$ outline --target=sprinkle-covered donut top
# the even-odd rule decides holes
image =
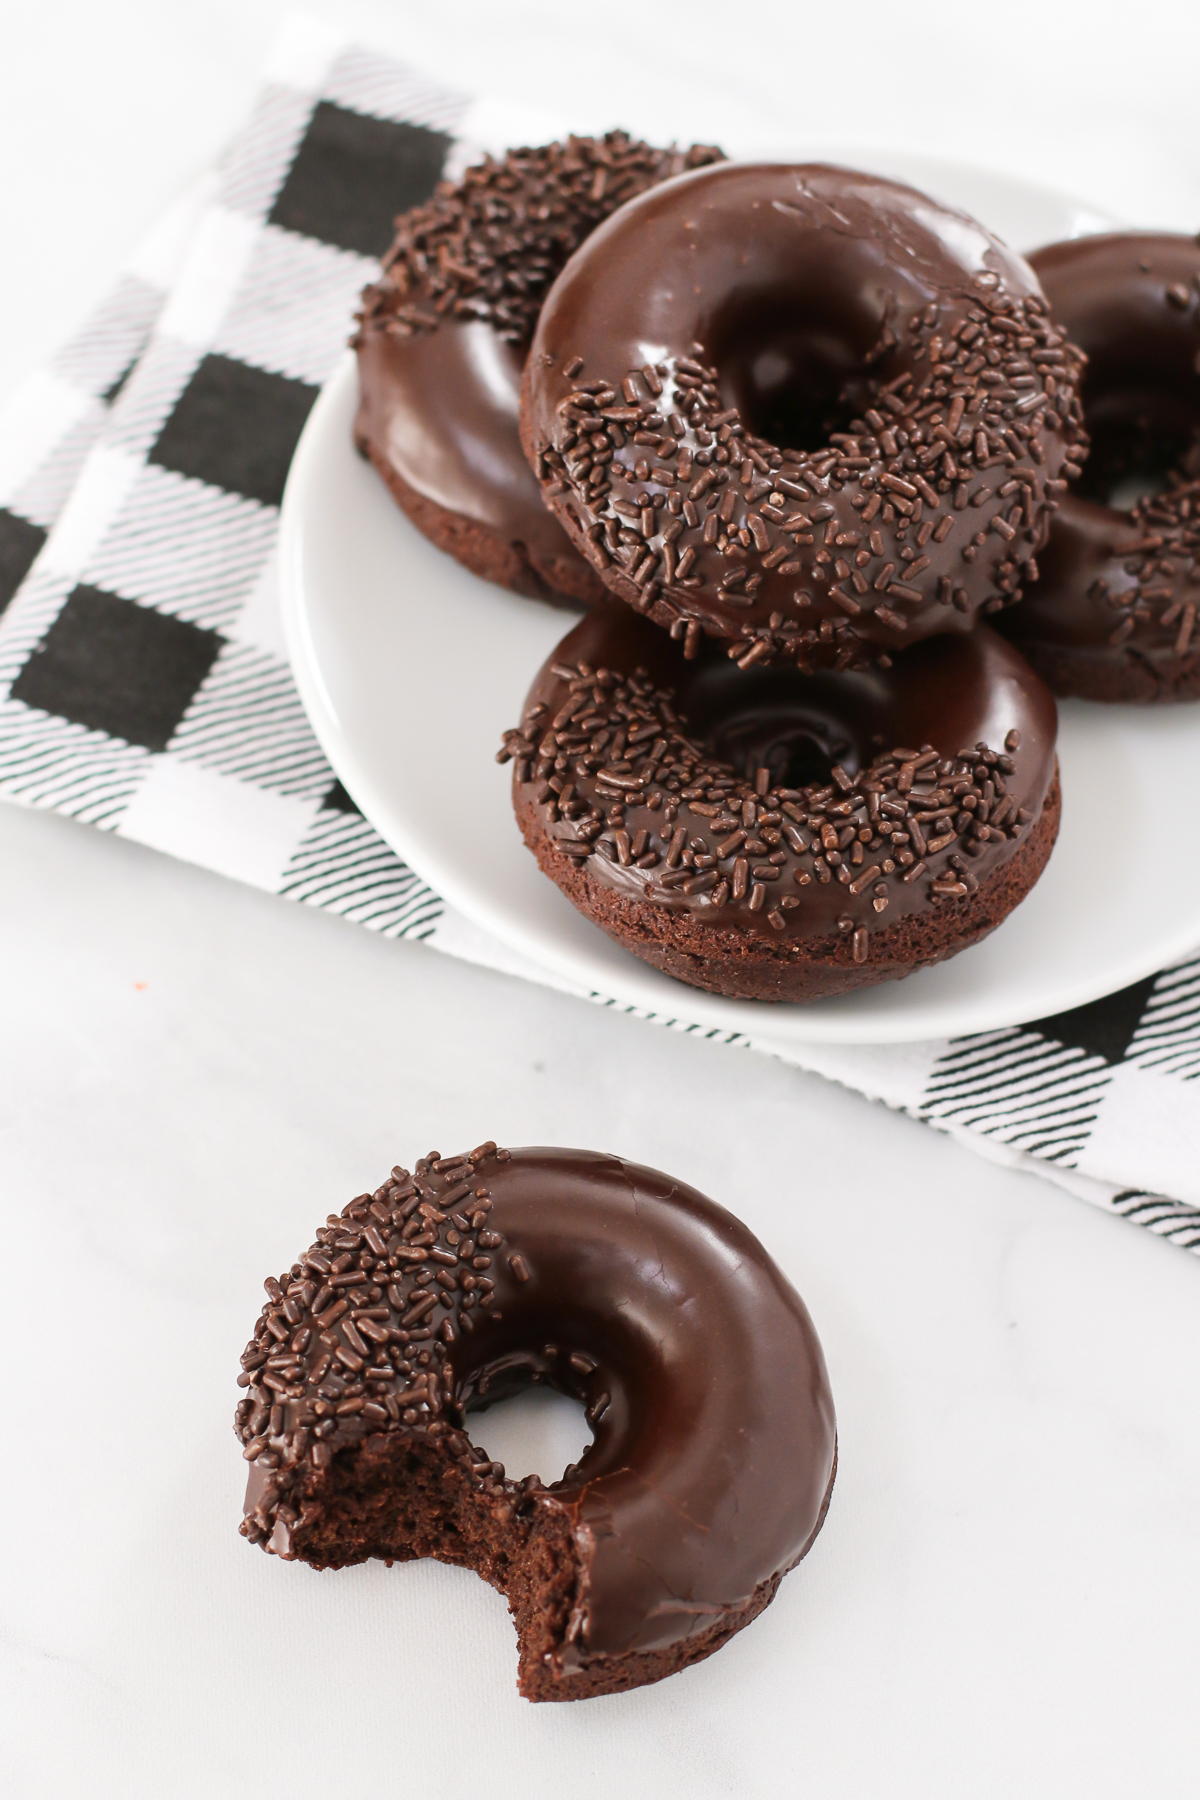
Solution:
[[[1082,439],[1077,388],[1079,359],[1052,319],[1029,266],[972,220],[894,182],[828,167],[725,164],[673,180],[633,201],[594,233],[568,263],[543,305],[527,367],[522,438],[550,505],[612,590],[695,647],[702,632],[724,639],[741,667],[783,658],[805,667],[858,668],[926,635],[958,629],[1011,600],[1029,575]]]
[[[852,933],[856,960],[868,960],[871,933],[914,913],[975,892],[981,880],[1012,856],[1033,828],[1053,778],[1056,713],[1053,698],[1019,655],[987,628],[914,646],[888,671],[804,677],[786,669],[739,673],[711,647],[690,663],[653,626],[619,609],[602,608],[570,632],[533,684],[521,726],[506,735],[498,760],[513,760],[516,803],[536,808],[557,850],[585,864],[591,877],[652,905],[779,941]],[[799,751],[829,771],[801,785],[786,779]]]

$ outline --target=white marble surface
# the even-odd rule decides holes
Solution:
[[[1183,1253],[854,1097],[764,1059],[673,1035],[272,900],[64,821],[0,809],[0,1206],[7,1271],[0,1317],[8,1354],[0,1531],[0,1783],[6,1796],[307,1794],[593,1796],[1050,1797],[1195,1794],[1194,1695],[1200,1668],[1200,1434],[1193,1388],[1200,1351],[1200,1265]],[[742,1213],[804,1291],[824,1338],[839,1412],[843,1463],[826,1531],[766,1615],[711,1661],[649,1691],[573,1707],[529,1708],[514,1697],[512,1635],[501,1600],[470,1575],[429,1565],[318,1576],[255,1554],[236,1534],[242,1467],[230,1427],[237,1356],[261,1300],[261,1275],[293,1256],[317,1220],[399,1158],[486,1137],[609,1147],[673,1171]],[[700,4],[608,16],[602,43],[545,4],[433,11],[375,5],[316,6],[398,42],[406,28],[424,61],[531,101],[538,71],[577,86],[584,117],[611,115],[616,70],[634,123],[718,134],[705,107],[724,68],[730,120],[832,136],[851,75],[866,94],[852,135],[1004,160],[1142,218],[1194,224],[1200,162],[1191,122],[1197,19],[1179,10],[1180,54],[1162,54],[1169,8],[1148,4],[1117,39],[1115,7],[1011,6],[1003,19],[1036,21],[1038,55],[969,62],[1000,14],[920,19],[872,3],[847,12],[789,11],[771,54],[766,13],[736,41],[728,17]],[[0,392],[69,324],[173,186],[210,154],[246,103],[276,4],[44,3],[11,23],[0,79],[7,279],[0,291]],[[514,1468],[566,1462],[579,1419],[567,1405],[493,1414],[478,1435]],[[652,59],[675,36],[691,83],[655,77]],[[925,56],[935,61],[937,106],[920,103]],[[1072,59],[1088,79],[1071,98]]]

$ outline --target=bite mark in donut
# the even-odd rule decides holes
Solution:
[[[236,1428],[251,1466],[242,1534],[276,1554],[321,1568],[427,1556],[471,1567],[507,1595],[519,1635],[521,1693],[534,1701],[580,1698],[652,1682],[710,1654],[760,1612],[815,1539],[829,1502],[837,1455],[833,1406],[819,1342],[800,1297],[745,1225],[688,1186],[623,1159],[574,1150],[499,1150],[489,1142],[466,1156],[425,1158],[350,1203],[279,1280],[266,1280],[268,1300],[245,1353]],[[463,1417],[533,1381],[545,1382],[584,1401],[595,1440],[558,1482],[514,1481],[468,1438]]]
[[[1053,848],[1060,813],[1054,698],[1013,649],[987,628],[914,646],[888,671],[808,676],[787,669],[738,672],[711,646],[690,662],[656,628],[624,609],[605,608],[578,624],[534,680],[521,727],[507,734],[498,760],[514,760],[513,802],[526,843],[573,904],[634,954],[690,984],[740,999],[806,1000],[905,975],[963,949],[996,927],[1033,886]]]
[[[1013,600],[1030,574],[1080,440],[1076,355],[1052,321],[1030,268],[972,220],[889,180],[821,166],[724,164],[673,180],[632,201],[581,245],[546,297],[525,371],[522,438],[544,494],[571,538],[614,592],[694,645],[702,632],[724,640],[740,666],[786,659],[806,668],[863,666],[929,634],[967,629],[975,616]],[[774,437],[758,429],[761,417],[780,425]]]
[[[570,254],[615,208],[659,181],[719,157],[713,148],[658,149],[613,131],[601,139],[579,138],[484,160],[455,183],[443,182],[430,201],[402,215],[380,281],[367,289],[354,342],[361,376],[355,439],[418,529],[475,573],[521,593],[555,603],[595,604],[606,591],[546,507],[520,448],[517,414],[522,366],[543,296]]]
[[[1081,398],[1093,448],[1083,475],[1061,499],[1036,582],[999,625],[1059,694],[1109,701],[1158,702],[1200,698],[1200,244],[1191,236],[1131,231],[1049,245],[1031,258],[1058,322],[1089,358]],[[1126,506],[1113,496],[1140,478],[1150,489]]]

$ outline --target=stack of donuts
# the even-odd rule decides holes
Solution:
[[[574,905],[634,954],[690,984],[733,997],[802,1001],[901,976],[958,952],[994,929],[1037,882],[1055,843],[1060,813],[1055,696],[1163,702],[1200,696],[1200,244],[1189,238],[1130,233],[1050,245],[1026,262],[973,219],[894,181],[831,166],[731,163],[710,147],[663,151],[614,132],[489,159],[403,217],[379,282],[367,291],[356,341],[361,377],[356,439],[417,527],[475,572],[524,594],[587,610],[539,673],[499,756],[514,763],[513,803],[527,846]]]

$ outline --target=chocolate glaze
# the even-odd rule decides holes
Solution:
[[[1093,450],[1083,475],[1062,499],[1040,565],[1040,578],[1000,625],[1061,691],[1097,697],[1151,700],[1193,697],[1200,689],[1200,635],[1193,630],[1200,590],[1200,243],[1190,236],[1136,232],[1105,235],[1050,245],[1031,258],[1058,321],[1089,358],[1081,396]],[[1167,490],[1123,509],[1110,503],[1110,490],[1139,475]]]
[[[485,321],[451,321],[432,331],[401,337],[382,331],[364,332],[358,345],[360,398],[355,430],[358,443],[414,491],[442,509],[484,526],[524,548],[535,568],[546,573],[560,589],[568,578],[557,565],[575,566],[579,556],[548,509],[520,447],[518,421],[520,380],[525,358],[522,349],[500,339]]]
[[[368,1247],[367,1281],[386,1280],[378,1250],[407,1253],[397,1225],[414,1191],[446,1215],[487,1203],[490,1298],[463,1315],[463,1295],[431,1285],[441,1304],[423,1319],[441,1371],[433,1396],[393,1419],[339,1413],[316,1468],[306,1427],[313,1420],[313,1366],[324,1352],[319,1335],[290,1383],[277,1438],[254,1437],[254,1391],[239,1410],[239,1433],[253,1455],[245,1532],[283,1556],[325,1560],[308,1542],[308,1524],[336,1467],[373,1438],[435,1442],[466,1471],[480,1506],[516,1505],[566,1527],[579,1565],[569,1618],[551,1659],[568,1698],[572,1673],[611,1659],[685,1643],[724,1613],[742,1610],[760,1587],[801,1558],[823,1519],[835,1463],[835,1419],[821,1348],[802,1300],[759,1242],[739,1220],[683,1183],[614,1156],[545,1147],[504,1152],[485,1145],[471,1159],[426,1159],[346,1209],[339,1228]],[[460,1455],[461,1419],[535,1379],[584,1400],[595,1438],[574,1469],[546,1488],[507,1481],[477,1452]],[[288,1334],[310,1322],[314,1283],[326,1279],[303,1259],[263,1309]],[[411,1314],[415,1271],[402,1262],[377,1311],[372,1340],[405,1339],[399,1323]],[[261,1326],[243,1361],[261,1371],[264,1346],[277,1347],[278,1332]],[[407,1382],[377,1382],[377,1399]],[[389,1357],[416,1352],[388,1343]],[[366,1285],[340,1293],[364,1298]]]
[[[539,299],[570,254],[613,208],[652,183],[720,154],[700,147],[685,151],[653,149],[615,131],[603,139],[576,139],[481,164],[455,185],[444,183],[433,200],[403,216],[380,282],[367,290],[356,346],[361,383],[355,440],[396,489],[484,530],[517,555],[506,560],[516,586],[547,599],[561,593],[589,603],[603,592],[546,506],[520,447],[518,421],[520,379]],[[487,218],[481,217],[480,195],[487,196]],[[507,280],[488,281],[498,268]]]
[[[700,630],[729,641],[739,662],[786,658],[806,667],[853,667],[931,634],[966,630],[977,610],[994,610],[1014,595],[1041,542],[1079,429],[1072,351],[1063,349],[1030,267],[970,218],[885,179],[819,165],[721,165],[676,178],[624,206],[573,255],[544,302],[526,371],[522,437],[550,505],[614,592],[694,642]]]
[[[979,883],[1016,855],[1037,823],[1055,773],[1056,706],[1052,695],[1014,650],[987,627],[918,643],[886,670],[805,675],[787,668],[739,671],[711,645],[689,662],[662,632],[624,608],[601,608],[572,629],[540,671],[527,699],[524,727],[506,738],[505,754],[515,758],[514,805],[558,845],[590,845],[583,867],[590,881],[670,914],[689,915],[718,932],[798,944],[848,930],[883,935],[904,918],[938,909],[942,886],[961,863]],[[573,690],[568,676],[582,665],[627,677],[642,670],[655,689],[670,696],[664,733],[675,715],[695,753],[685,773],[654,757],[656,734],[644,728],[606,781],[607,756],[560,747],[554,721],[568,737]],[[940,828],[926,815],[915,841],[905,812],[929,813],[930,770],[966,751],[975,765],[981,746],[1003,759],[989,778],[1002,780],[1011,816],[980,841],[973,828],[960,796],[947,808],[951,827]],[[715,873],[727,885],[746,849],[735,837],[747,820],[766,815],[767,827],[751,826],[748,876],[775,854],[779,875],[756,906],[752,880],[715,907],[713,885],[688,895],[669,846],[682,825],[689,851],[715,858]],[[890,858],[886,845],[865,846],[857,864],[847,844],[823,867],[819,824],[828,802],[837,834],[867,801],[872,782],[888,805],[884,817],[907,829],[905,860]],[[642,831],[655,861],[647,868],[619,855],[618,833],[633,841]],[[898,786],[897,745],[911,758],[932,749],[906,790]],[[932,792],[946,791],[971,770],[940,774]],[[724,778],[726,798],[711,805],[707,786]],[[589,731],[596,710],[575,710]],[[564,818],[560,798],[569,782],[573,792]],[[774,902],[786,894],[790,906],[777,912]],[[910,878],[919,855],[924,871]]]

